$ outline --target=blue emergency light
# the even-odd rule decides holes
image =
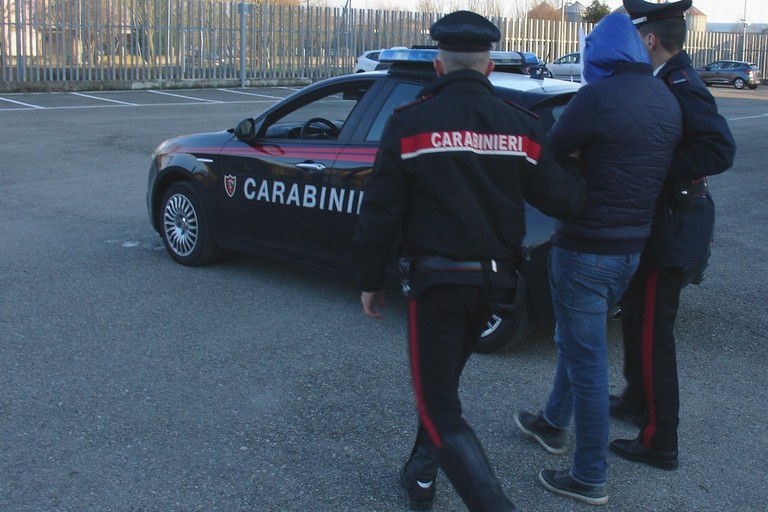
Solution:
[[[438,54],[438,49],[404,49],[398,48],[396,49],[389,49],[382,51],[379,57],[379,62],[404,63],[429,63],[436,59]]]
[[[379,59],[380,62],[398,63],[430,63],[436,59],[438,55],[438,48],[427,48],[405,49],[397,48],[399,49],[388,49],[381,52]],[[524,66],[528,64],[538,64],[538,59],[535,54],[528,52],[490,51],[491,60],[498,64],[504,64],[520,66]]]

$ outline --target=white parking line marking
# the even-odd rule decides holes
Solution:
[[[275,103],[275,100],[248,100],[223,102],[217,101],[212,101],[201,103],[200,101],[190,102],[182,102],[170,104],[168,103],[155,103],[130,105],[114,104],[65,106],[41,107],[34,106],[23,108],[1,108],[0,112],[17,112],[30,111],[34,109],[57,110],[97,109],[103,108],[156,107],[208,105],[249,104],[265,104],[270,105]]]
[[[185,99],[195,100],[200,102],[215,103],[223,103],[223,102],[215,100],[204,99],[188,96],[159,91],[154,90],[150,90],[146,92],[163,95],[170,96]]]
[[[756,119],[766,117],[768,117],[768,114],[761,114],[759,115],[749,116],[732,118],[726,119],[729,121],[747,120],[752,119]]]
[[[267,98],[280,100],[285,98],[282,97],[267,95],[248,92],[238,90],[228,89],[216,89],[220,91],[251,96]]]
[[[0,96],[0,100],[15,104],[21,105],[27,107],[37,109],[45,109],[46,107],[35,105],[25,103],[1,97]]]
[[[104,98],[82,93],[74,92],[71,94],[78,96],[93,99],[109,102],[115,103],[128,106],[136,106],[136,104],[132,103],[115,100],[107,98]]]

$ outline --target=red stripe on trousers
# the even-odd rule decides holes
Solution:
[[[409,344],[411,363],[411,367],[413,383],[419,417],[427,433],[430,437],[437,448],[442,448],[442,441],[434,424],[429,416],[424,400],[419,360],[418,343],[418,335],[416,315],[417,311],[417,301],[414,299],[409,299],[409,317],[410,321],[409,330]]]
[[[651,448],[651,440],[657,429],[656,416],[656,407],[654,390],[653,365],[654,315],[655,311],[658,277],[658,269],[649,269],[647,274],[644,301],[642,332],[641,336],[642,366],[643,383],[649,410],[649,421],[642,432],[642,445]]]

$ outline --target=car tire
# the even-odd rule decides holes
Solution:
[[[527,340],[532,330],[532,325],[529,318],[527,300],[522,300],[520,305],[513,315],[507,318],[503,318],[496,314],[492,314],[488,321],[488,326],[481,336],[479,342],[475,347],[474,351],[478,353],[490,353],[498,351],[503,348],[509,350],[519,346]]]
[[[218,258],[220,251],[214,240],[210,219],[199,197],[198,193],[190,182],[182,181],[173,184],[166,193],[161,203],[160,216],[160,233],[167,251],[174,260],[181,264],[189,266],[200,266],[213,262]]]
[[[756,85],[748,85],[749,89],[754,90],[759,86]]]
[[[746,83],[744,79],[740,77],[736,77],[733,82],[733,86],[737,89],[741,90],[742,89],[746,86]]]

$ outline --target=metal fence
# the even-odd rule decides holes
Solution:
[[[428,29],[443,14],[276,5],[265,2],[219,2],[211,0],[0,0],[0,90],[52,90],[188,86],[227,82],[253,85],[267,81],[298,79],[313,80],[352,72],[357,56],[366,49],[431,44]],[[531,51],[548,61],[578,49],[578,30],[589,31],[592,25],[580,23],[492,18],[504,35],[498,49]],[[687,48],[697,66],[716,59],[745,59],[756,63],[764,70],[768,65],[768,36],[759,34],[689,32]]]

